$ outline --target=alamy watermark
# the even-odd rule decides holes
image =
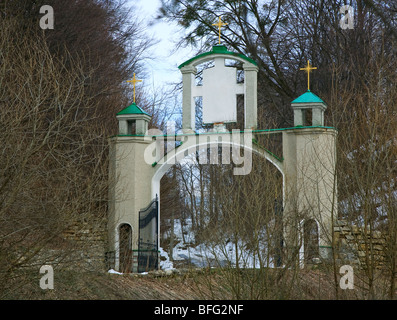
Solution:
[[[40,274],[44,274],[40,279],[39,285],[40,283],[40,288],[44,290],[50,289],[54,289],[54,274],[53,267],[50,265],[42,265],[40,269]]]
[[[352,266],[348,265],[343,265],[342,267],[341,265],[339,272],[342,276],[340,279],[339,284],[340,288],[344,290],[349,289],[354,289],[354,271]]]
[[[54,29],[54,11],[51,5],[43,5],[40,9],[40,14],[44,14],[43,18],[42,16],[39,23],[40,24],[40,28],[44,30],[47,29]]]
[[[339,22],[339,26],[343,29],[354,29],[354,10],[352,6],[348,5],[344,5],[340,7],[339,12],[343,15]],[[40,7],[40,14],[45,14],[41,18],[39,23],[41,28],[44,30],[47,29],[54,29],[54,10],[52,6],[48,5],[44,5]]]
[[[343,14],[343,15],[339,22],[339,25],[343,30],[348,29],[354,29],[354,10],[352,6],[348,5],[345,5],[340,8],[340,13]]]

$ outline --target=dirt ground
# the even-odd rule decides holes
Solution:
[[[37,272],[27,272],[14,276],[12,281],[7,281],[7,285],[0,283],[0,300],[229,300],[233,299],[254,300],[272,299],[279,300],[313,300],[324,299],[328,300],[341,299],[388,299],[387,286],[382,285],[373,295],[369,294],[363,282],[361,285],[357,275],[354,290],[344,290],[338,289],[338,296],[336,296],[335,285],[330,274],[315,270],[302,270],[297,274],[285,275],[286,281],[277,280],[277,274],[275,270],[265,270],[262,277],[266,277],[266,281],[261,281],[265,278],[258,278],[258,270],[244,270],[237,274],[234,270],[228,272],[223,269],[190,269],[180,272],[169,274],[155,272],[143,275],[139,274],[114,274],[106,272],[96,272],[65,270],[54,270],[54,289],[40,289],[40,279],[42,275]],[[235,287],[239,285],[239,292]],[[259,281],[253,281],[254,277]]]

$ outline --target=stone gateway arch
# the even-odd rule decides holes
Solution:
[[[336,161],[336,129],[324,126],[324,113],[327,105],[317,96],[309,90],[293,101],[291,105],[294,116],[294,127],[259,130],[257,126],[257,77],[258,67],[254,61],[243,55],[228,51],[225,46],[217,45],[210,51],[197,56],[180,65],[183,83],[183,111],[182,132],[167,134],[147,128],[151,117],[134,103],[118,113],[119,133],[110,138],[110,160],[109,217],[108,221],[109,253],[115,270],[127,269],[131,272],[141,272],[145,263],[147,268],[157,268],[159,264],[148,262],[159,252],[159,219],[157,215],[161,213],[160,180],[170,167],[190,154],[198,150],[223,148],[222,160],[237,163],[235,174],[250,174],[252,153],[257,153],[273,164],[283,176],[283,241],[285,254],[300,252],[302,257],[310,257],[316,254],[323,259],[329,259],[331,254],[331,233],[334,220],[337,216],[337,202],[335,169]],[[275,132],[282,134],[282,159],[252,143],[258,135],[271,134]],[[244,95],[244,130],[228,132],[223,124],[236,121],[237,95]],[[209,132],[196,132],[195,98],[202,96],[203,121],[215,127]],[[142,254],[149,250],[140,246],[144,241],[142,234],[150,236],[148,232],[152,232],[153,256]],[[226,61],[234,61],[242,65],[243,81],[237,81],[238,68],[227,66]],[[197,67],[206,63],[212,67],[203,70],[201,84],[196,81]],[[307,244],[314,239],[318,242],[315,246]],[[174,146],[165,152],[165,144]],[[141,227],[145,218],[145,230]],[[127,262],[122,256],[130,257]],[[128,241],[123,240],[128,233]]]

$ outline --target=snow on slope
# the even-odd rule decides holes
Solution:
[[[236,243],[229,241],[223,244],[214,245],[206,244],[201,244],[194,246],[194,235],[191,231],[191,224],[189,220],[187,220],[187,225],[183,227],[184,231],[186,232],[184,236],[186,243],[183,242],[182,229],[180,220],[176,219],[174,223],[175,242],[176,244],[173,251],[173,260],[189,262],[197,267],[231,266],[231,267],[235,266],[237,261],[239,262],[239,266],[245,268],[260,268],[260,262],[258,256],[253,254],[247,250],[245,244],[240,241]],[[161,270],[174,269],[173,261],[170,261],[169,254],[162,248],[160,248],[160,255],[162,257],[160,264]],[[262,256],[262,261],[266,260]],[[264,249],[262,253],[266,253]],[[268,266],[272,267],[272,263]]]

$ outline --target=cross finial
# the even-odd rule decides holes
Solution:
[[[127,80],[127,82],[132,83],[133,83],[133,102],[135,103],[136,94],[135,93],[136,83],[141,82],[143,81],[141,80],[136,79],[136,76],[134,72],[133,76],[133,79],[131,80]]]
[[[308,59],[307,64],[308,65],[304,68],[300,68],[300,70],[305,70],[307,72],[308,78],[308,91],[310,91],[310,72],[315,69],[317,69],[317,67],[313,67],[310,65],[310,61]]]
[[[225,23],[221,20],[221,16],[219,16],[219,18],[218,23],[212,24],[213,26],[217,26],[219,31],[219,45],[221,42],[221,29],[224,25],[225,26],[229,24]]]

